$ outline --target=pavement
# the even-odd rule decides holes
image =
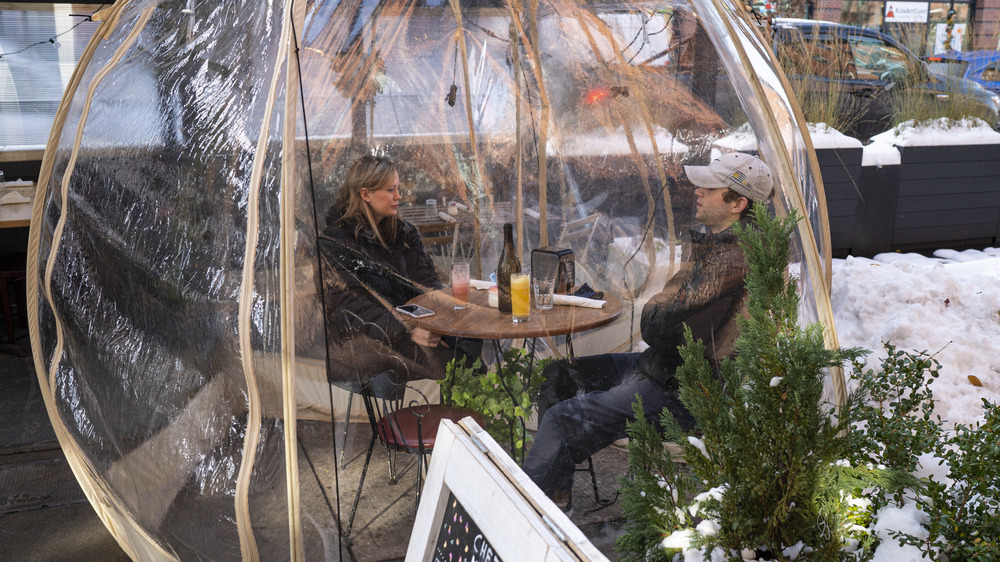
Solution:
[[[3,391],[0,401],[0,559],[25,562],[86,561],[116,562],[129,560],[87,501],[75,479],[57,442],[44,407],[30,354],[28,341],[23,329],[16,345],[5,344],[0,347],[0,387]]]
[[[15,345],[0,345],[0,384],[4,390],[0,399],[0,560],[35,561],[89,561],[112,562],[129,560],[85,498],[58,445],[42,401],[25,330]],[[402,560],[415,516],[415,461],[405,453],[397,456],[398,483],[390,484],[386,450],[377,448],[370,464],[359,505],[350,543],[338,547],[336,512],[350,513],[371,433],[367,424],[352,424],[343,468],[335,466],[329,422],[298,422],[300,472],[299,476],[306,560],[330,560],[367,561]],[[622,519],[619,501],[597,511],[589,475],[582,471],[575,480],[573,520],[610,559],[617,559],[612,549],[614,539],[621,533]],[[614,499],[618,477],[624,473],[627,457],[624,451],[612,446],[594,457],[600,495]],[[198,558],[196,551],[181,555],[182,560]]]

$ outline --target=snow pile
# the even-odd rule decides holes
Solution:
[[[967,117],[957,121],[942,118],[923,124],[917,125],[912,121],[908,121],[899,125],[888,131],[872,137],[872,142],[884,142],[898,146],[933,146],[991,144],[1000,143],[1000,133],[992,129],[986,122],[976,118]]]
[[[877,140],[864,147],[862,159],[862,166],[874,166],[880,168],[887,165],[901,165],[901,155],[897,147],[885,140]]]
[[[722,153],[735,151],[740,152],[756,154],[758,150],[757,139],[749,123],[745,124],[737,128],[731,133],[716,140],[712,145],[713,149],[711,158],[714,160],[720,157]]]
[[[862,147],[861,141],[852,137],[850,137],[830,127],[825,123],[807,123],[810,136],[815,149],[858,148]]]
[[[903,350],[932,352],[941,365],[939,378],[931,385],[936,401],[936,413],[949,424],[960,423],[970,425],[982,419],[981,398],[1000,401],[1000,358],[996,352],[1000,341],[1000,248],[982,250],[937,250],[932,258],[916,254],[880,254],[871,259],[850,257],[845,260],[834,260],[832,293],[831,297],[840,345],[859,346],[873,351],[866,361],[873,368],[883,359],[882,338]],[[873,559],[877,562],[921,561],[921,554],[916,547],[899,545],[889,531],[903,531],[916,536],[926,536],[926,515],[909,499],[900,507],[884,507],[878,514],[874,531],[882,540]],[[938,482],[947,482],[947,468],[931,455],[923,455],[917,476],[933,476]],[[974,376],[983,386],[977,386],[969,376]]]
[[[883,357],[882,340],[888,341],[900,349],[929,352],[941,363],[941,376],[932,386],[937,403],[936,412],[945,422],[969,424],[981,418],[981,398],[997,401],[1000,394],[1000,356],[996,352],[1000,334],[1000,251],[991,248],[984,251],[955,252],[950,250],[939,250],[934,258],[911,254],[880,254],[873,259],[855,258],[834,261],[831,299],[840,343],[844,347],[859,346],[874,351],[867,359],[868,366],[877,367]],[[970,376],[983,385],[978,387]]]

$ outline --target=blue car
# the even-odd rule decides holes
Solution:
[[[931,71],[937,74],[969,79],[981,84],[985,89],[1000,95],[1000,51],[976,51],[960,52],[954,51],[936,54],[925,57]]]

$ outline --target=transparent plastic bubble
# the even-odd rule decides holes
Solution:
[[[520,264],[529,265],[533,248],[551,247],[573,251],[576,285],[585,284],[622,302],[622,315],[604,328],[572,335],[576,356],[645,349],[639,323],[643,306],[680,270],[698,222],[695,189],[683,170],[734,151],[757,155],[770,167],[776,192],[768,204],[779,215],[796,208],[805,216],[793,241],[792,273],[800,278],[803,322],[833,322],[829,307],[829,236],[822,194],[796,110],[775,67],[763,28],[740,5],[707,1],[584,3],[544,0],[534,8],[510,2],[267,2],[251,7],[233,1],[164,3],[138,0],[111,7],[77,68],[46,151],[31,234],[32,343],[38,373],[60,441],[90,499],[125,550],[138,559],[319,559],[337,556],[338,523],[345,532],[358,471],[334,469],[329,381],[336,383],[331,413],[338,450],[358,469],[362,463],[368,421],[359,397],[346,412],[355,384],[377,370],[421,400],[436,400],[445,345],[429,354],[394,308],[420,292],[448,285],[452,262],[468,261],[473,280],[487,280],[497,269],[504,223],[511,223]],[[407,221],[378,235],[363,222],[338,223],[348,210],[332,210],[352,165],[365,154],[389,158],[398,177],[398,191],[368,188],[373,217]],[[393,528],[395,548],[404,547],[413,515],[411,496],[392,505],[405,523]],[[564,355],[568,341],[564,336],[537,339],[537,357]],[[339,236],[354,237],[345,254],[322,248]],[[347,419],[362,435],[342,451]],[[493,341],[485,341],[480,356],[494,364]],[[376,532],[379,523],[355,524],[355,533]],[[363,324],[344,322],[346,310]]]

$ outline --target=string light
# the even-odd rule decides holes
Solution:
[[[84,19],[74,25],[67,30],[48,39],[44,40],[28,45],[20,50],[7,53],[0,53],[0,61],[4,60],[4,57],[22,53],[34,47],[42,45],[50,44],[57,48],[61,48],[61,43],[56,40],[61,36],[71,32],[84,23],[92,21],[93,13],[89,15],[83,14],[68,14],[72,17],[84,17]],[[107,4],[102,4],[94,13],[103,8]]]

